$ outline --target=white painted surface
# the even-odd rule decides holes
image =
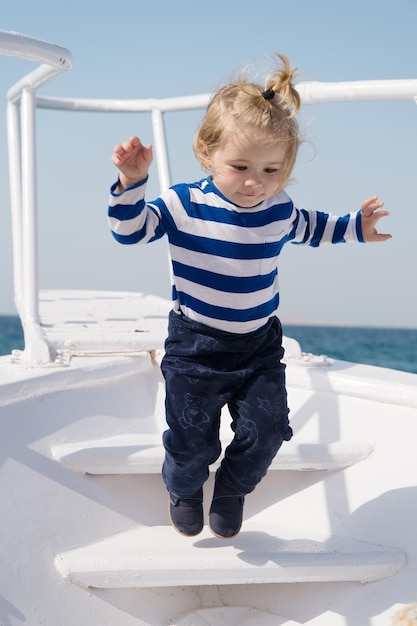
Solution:
[[[217,626],[220,624],[227,624],[227,626],[300,626],[299,622],[295,622],[275,615],[247,607],[214,607],[216,608],[204,609],[187,614],[174,621],[171,626]]]
[[[133,433],[103,439],[89,440],[60,444],[52,448],[53,457],[76,472],[94,474],[139,474],[160,473],[164,456],[164,450],[160,434],[138,434]],[[344,441],[328,443],[298,443],[288,442],[274,459],[269,470],[318,471],[328,471],[342,469],[365,459],[372,451],[372,445],[365,441]],[[217,461],[210,468],[212,472],[219,466]],[[227,445],[230,439],[222,441],[222,449]]]
[[[405,554],[400,550],[339,537],[324,538],[311,536],[310,531],[284,528],[277,525],[266,525],[246,523],[244,528],[234,540],[221,541],[212,536],[207,528],[196,538],[186,539],[165,526],[137,527],[90,545],[59,554],[54,561],[59,573],[65,578],[84,587],[105,588],[123,588],[242,584],[326,582],[354,581],[363,583],[378,580],[393,575],[405,563]]]
[[[52,617],[61,626],[87,623],[93,626],[164,626],[182,614],[216,606],[247,606],[305,624],[325,626],[359,625],[365,619],[373,626],[386,626],[392,607],[413,597],[417,567],[415,440],[416,408],[333,391],[329,368],[291,365],[288,369],[288,392],[295,438],[280,451],[284,463],[314,450],[317,460],[341,457],[350,461],[345,468],[272,471],[246,500],[243,532],[237,538],[244,546],[254,532],[263,551],[287,562],[279,571],[282,580],[289,573],[305,579],[310,558],[314,576],[333,574],[336,569],[361,579],[389,574],[378,582],[266,582],[249,583],[264,567],[243,561],[246,548],[229,546],[205,533],[191,542],[175,533],[168,523],[166,490],[156,466],[151,473],[138,473],[137,445],[144,440],[152,443],[161,463],[160,435],[165,427],[163,411],[164,390],[158,364],[146,352],[134,356],[74,357],[68,366],[28,369],[0,358],[0,429],[6,435],[0,439],[0,489],[7,503],[0,515],[3,548],[0,575],[0,623],[7,623],[15,613],[34,625]],[[126,562],[114,561],[109,576],[126,586],[115,589],[85,589],[61,577],[53,564],[58,555],[65,555],[65,560],[81,554],[96,586],[108,548]],[[142,565],[138,555],[146,552],[147,565],[157,562],[158,584],[152,588],[130,588]],[[187,562],[197,560],[197,573],[185,581],[164,568],[166,556],[174,547],[177,554],[185,553],[180,576],[187,572]],[[346,545],[374,546],[364,560],[363,552],[334,566],[342,550],[322,552],[337,536]],[[353,372],[361,372],[356,381],[378,378],[379,368],[343,364],[354,388]],[[207,515],[213,486],[212,475],[205,486],[205,510]],[[119,473],[94,475],[79,473],[97,463],[98,470]],[[91,546],[101,546],[95,568],[91,568]],[[199,554],[210,554],[211,564],[207,575]],[[277,564],[270,559],[268,576],[277,576]],[[395,574],[403,552],[408,560]],[[292,558],[305,559],[294,568],[289,565]],[[366,458],[353,460],[359,448]],[[296,372],[298,366],[302,374],[302,386]],[[222,431],[229,431],[227,415]],[[297,528],[305,531],[291,536]]]

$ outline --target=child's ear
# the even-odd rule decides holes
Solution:
[[[210,157],[207,145],[202,139],[200,142],[200,149],[201,163],[204,169],[209,169],[210,167]]]

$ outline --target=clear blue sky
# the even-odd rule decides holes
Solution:
[[[284,52],[299,69],[299,79],[326,81],[401,78],[417,78],[417,2],[413,0],[264,0],[260,3],[243,0],[189,0],[144,2],[140,0],[125,0],[119,3],[91,0],[56,4],[50,0],[15,0],[2,7],[0,27],[54,42],[69,49],[73,55],[73,69],[41,90],[42,95],[118,98],[159,97],[211,92],[245,63],[261,63],[276,51]],[[417,263],[416,149],[417,141],[417,105],[411,102],[307,105],[299,118],[310,141],[303,146],[294,175],[297,180],[287,189],[297,206],[342,213],[358,209],[365,198],[377,193],[392,215],[381,223],[381,231],[394,233],[394,240],[384,244],[330,246],[319,250],[286,246],[280,266],[281,286],[281,317],[288,322],[315,322],[394,327],[399,326],[417,327],[416,267]],[[109,234],[106,221],[107,193],[117,172],[110,161],[113,145],[133,134],[139,134],[145,143],[152,141],[146,115],[38,112],[39,198],[41,260],[40,283],[42,288],[75,288],[144,291],[169,297],[168,273],[164,244],[129,249],[115,244]],[[7,88],[34,65],[9,57],[0,57],[0,180],[1,184],[0,313],[14,313],[5,116],[5,95]],[[199,179],[203,175],[192,154],[191,141],[201,115],[176,114],[167,124],[168,136],[175,141],[172,164],[173,182]],[[149,198],[158,192],[155,181],[150,187]]]

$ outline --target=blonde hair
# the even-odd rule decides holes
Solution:
[[[249,80],[241,73],[236,81],[223,87],[212,97],[203,120],[194,139],[193,146],[195,156],[204,169],[208,169],[207,156],[223,146],[229,135],[227,131],[233,119],[237,125],[259,134],[260,142],[265,142],[266,135],[268,145],[277,141],[288,142],[286,162],[280,185],[281,190],[288,181],[295,163],[298,150],[301,141],[298,124],[295,117],[300,107],[300,97],[294,86],[293,81],[297,70],[291,68],[287,57],[281,54],[276,54],[277,66],[274,72],[268,75],[263,86]],[[233,131],[237,130],[234,124]]]
[[[417,603],[411,603],[403,608],[394,615],[391,622],[393,626],[413,626],[417,624]]]

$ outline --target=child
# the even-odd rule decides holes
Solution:
[[[166,384],[166,419],[169,428],[163,434],[165,457],[162,474],[169,493],[170,520],[175,529],[185,536],[196,536],[203,528],[203,484],[208,476],[208,467],[220,457],[219,429],[221,408],[227,404],[232,420],[233,440],[227,448],[216,475],[214,492],[209,514],[209,526],[215,537],[231,539],[241,528],[245,495],[252,492],[264,475],[283,442],[291,438],[286,394],[281,325],[277,315],[279,296],[277,262],[282,246],[288,242],[316,247],[324,243],[386,241],[391,235],[378,234],[375,228],[377,221],[389,212],[377,210],[383,206],[375,196],[365,201],[360,211],[340,217],[314,211],[298,210],[283,190],[293,170],[300,141],[296,115],[300,106],[299,96],[293,85],[294,72],[285,56],[279,55],[277,68],[263,87],[243,77],[219,90],[212,99],[194,141],[195,156],[210,176],[192,184],[178,184],[148,204],[144,199],[146,182],[152,159],[152,147],[133,137],[115,148],[112,160],[119,170],[119,180],[111,188],[109,215],[110,226],[116,240],[125,244],[146,243],[168,235],[173,273],[173,309],[170,314],[168,336],[161,366]]]

